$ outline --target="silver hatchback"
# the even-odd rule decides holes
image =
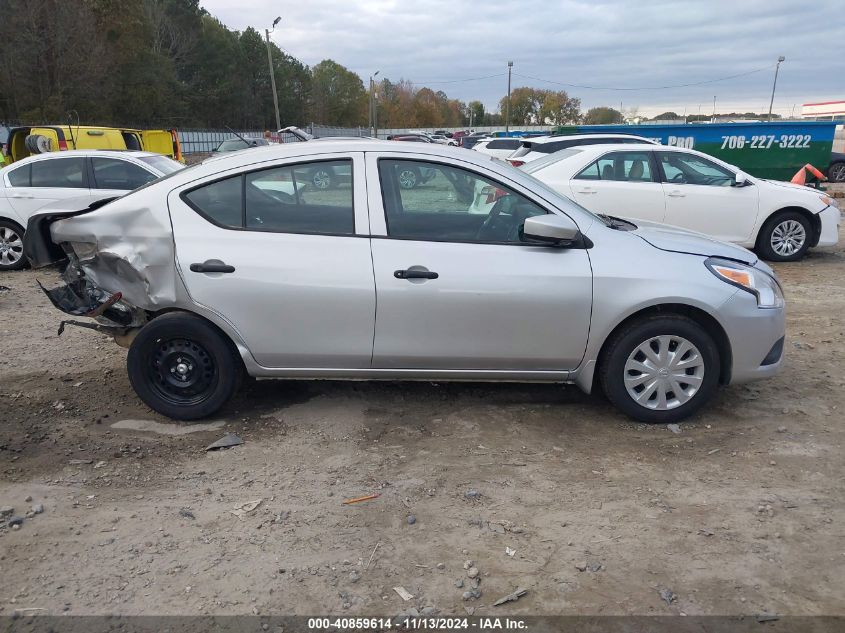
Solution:
[[[595,215],[521,171],[483,155],[439,145],[342,140],[256,148],[183,170],[97,209],[37,215],[29,224],[26,251],[34,266],[65,260],[66,285],[46,292],[56,306],[71,315],[94,317],[98,323],[76,322],[107,332],[128,348],[129,379],[143,402],[172,419],[198,419],[215,413],[233,396],[244,373],[257,377],[572,382],[588,393],[598,385],[617,407],[636,420],[673,423],[695,412],[721,385],[770,376],[779,371],[784,341],[784,300],[773,271],[748,250],[681,230]],[[317,187],[309,177],[318,166],[351,176],[329,187]],[[426,184],[403,188],[400,175],[410,170],[434,172]]]

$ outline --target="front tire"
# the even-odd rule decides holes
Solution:
[[[605,346],[600,359],[599,377],[603,391],[611,402],[625,414],[641,422],[652,423],[672,423],[685,419],[694,413],[710,399],[717,388],[720,369],[719,352],[714,340],[694,320],[678,315],[648,317],[634,322],[616,332]]]
[[[23,269],[26,265],[27,261],[23,253],[23,242],[24,230],[18,225],[10,220],[0,219],[0,271],[10,271]]]
[[[215,326],[196,316],[185,313],[169,313],[154,319],[142,328],[131,345],[127,358],[127,367],[130,383],[142,401],[155,411],[173,419],[192,420],[203,418],[215,413],[233,396],[239,387],[243,373],[242,363],[230,341]]]
[[[778,262],[796,261],[802,259],[809,247],[812,233],[810,222],[803,214],[792,211],[788,211],[775,214],[765,223],[758,237],[757,250],[761,257],[769,261]]]

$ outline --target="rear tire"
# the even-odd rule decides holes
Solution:
[[[645,423],[674,423],[689,417],[702,407],[712,396],[718,385],[720,369],[719,352],[714,340],[694,320],[678,315],[656,315],[635,321],[615,333],[605,345],[600,358],[599,380],[602,389],[612,404],[628,416]]]
[[[173,419],[184,420],[195,420],[214,414],[228,402],[240,386],[244,370],[241,360],[232,344],[218,328],[197,316],[181,312],[165,314],[154,319],[143,327],[133,341],[127,357],[127,368],[130,382],[140,399],[155,411]]]
[[[23,244],[24,230],[17,223],[4,219],[0,219],[0,271],[10,271],[23,269],[26,265],[27,261],[23,254]]]
[[[803,214],[793,211],[784,211],[773,215],[764,225],[760,232],[757,242],[757,251],[762,258],[769,261],[778,262],[798,261],[803,258],[807,251],[811,242],[812,230],[810,222]]]

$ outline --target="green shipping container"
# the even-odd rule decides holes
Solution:
[[[754,176],[789,181],[799,169],[809,163],[824,172],[830,162],[836,126],[840,122],[832,121],[808,121],[803,122],[742,123],[669,125],[596,125],[559,128],[564,134],[603,133],[622,133],[642,136],[666,145],[684,147],[697,150],[720,159],[741,169]]]

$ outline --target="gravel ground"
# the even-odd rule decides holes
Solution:
[[[788,298],[787,362],[781,375],[769,381],[723,389],[706,411],[680,426],[680,433],[627,421],[599,398],[585,396],[572,386],[260,381],[251,383],[211,426],[174,423],[151,412],[135,398],[124,371],[125,351],[99,334],[74,328],[57,337],[58,314],[35,286],[35,278],[55,282],[55,271],[3,274],[0,306],[0,503],[25,519],[19,528],[0,526],[0,615],[28,608],[71,614],[396,614],[406,609],[431,607],[441,614],[668,614],[845,614],[845,536],[843,435],[845,328],[845,247],[814,250],[804,262],[777,266]],[[207,454],[203,448],[227,432],[238,433],[244,445]],[[528,590],[518,601],[494,608],[492,602],[520,587]],[[259,505],[239,518],[232,510],[260,499]],[[342,500],[373,494],[379,497],[349,506]],[[402,587],[414,597],[404,601],[393,587]]]

